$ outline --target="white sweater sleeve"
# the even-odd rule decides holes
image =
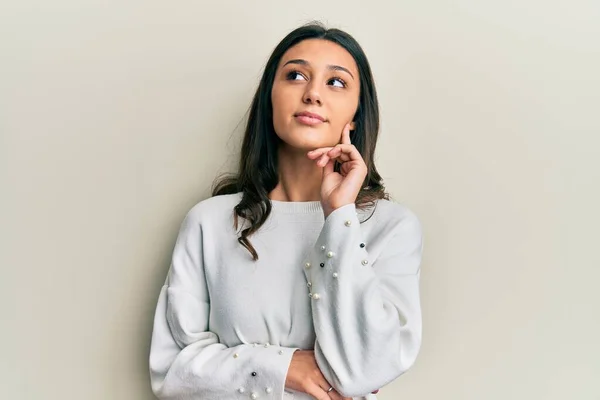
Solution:
[[[311,284],[312,312],[316,335],[315,358],[324,376],[336,390],[344,396],[355,397],[363,396],[388,384],[413,365],[420,348],[421,338],[421,316],[419,286],[420,267],[422,251],[422,234],[420,222],[414,214],[408,210],[385,237],[386,243],[382,245],[376,255],[370,255],[364,242],[354,203],[333,210],[327,218],[315,245],[311,250],[305,268],[306,277]]]
[[[282,399],[286,377],[293,353],[297,349],[271,345],[267,347],[243,344],[231,348],[219,343],[218,335],[208,330],[210,304],[203,267],[202,250],[202,226],[188,213],[181,226],[173,253],[171,267],[165,284],[161,289],[155,315],[149,360],[152,391],[160,399],[242,399],[261,398]]]

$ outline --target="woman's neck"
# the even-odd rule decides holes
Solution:
[[[297,151],[291,152],[280,149],[278,156],[278,169],[279,181],[277,185],[269,194],[269,198],[273,200],[297,202],[320,201],[320,192],[323,170],[323,168],[318,167],[315,162],[307,157],[304,151]]]

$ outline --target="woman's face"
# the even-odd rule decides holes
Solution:
[[[318,39],[307,39],[290,48],[283,56],[278,66],[271,95],[273,107],[273,122],[276,133],[290,147],[305,151],[322,147],[333,146],[339,143],[345,125],[351,122],[351,129],[354,129],[353,118],[358,106],[360,90],[357,66],[352,56],[342,47],[330,41]],[[301,113],[313,113],[314,118]]]

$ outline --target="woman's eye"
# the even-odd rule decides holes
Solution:
[[[287,79],[290,80],[304,80],[304,76],[298,72],[296,71],[292,71],[287,74]],[[299,77],[300,79],[297,78]]]
[[[333,78],[328,82],[336,82],[339,84],[335,85],[337,84],[332,85],[336,87],[340,87],[342,88],[346,87],[346,84],[342,79],[338,78]]]

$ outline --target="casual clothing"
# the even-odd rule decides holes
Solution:
[[[180,227],[168,275],[160,293],[156,310],[150,356],[151,387],[159,399],[275,399],[314,399],[309,394],[285,388],[285,381],[294,350],[314,349],[316,361],[326,380],[341,394],[355,399],[372,400],[377,398],[371,392],[389,383],[406,371],[415,361],[421,344],[421,316],[419,282],[422,247],[422,231],[418,218],[406,207],[388,200],[378,200],[375,206],[363,211],[350,204],[334,210],[325,220],[320,201],[300,202],[272,201],[273,209],[264,225],[248,238],[260,257],[257,262],[237,240],[239,235],[233,224],[233,208],[240,202],[242,193],[212,197],[199,202],[187,214]],[[250,224],[240,217],[240,230]]]

